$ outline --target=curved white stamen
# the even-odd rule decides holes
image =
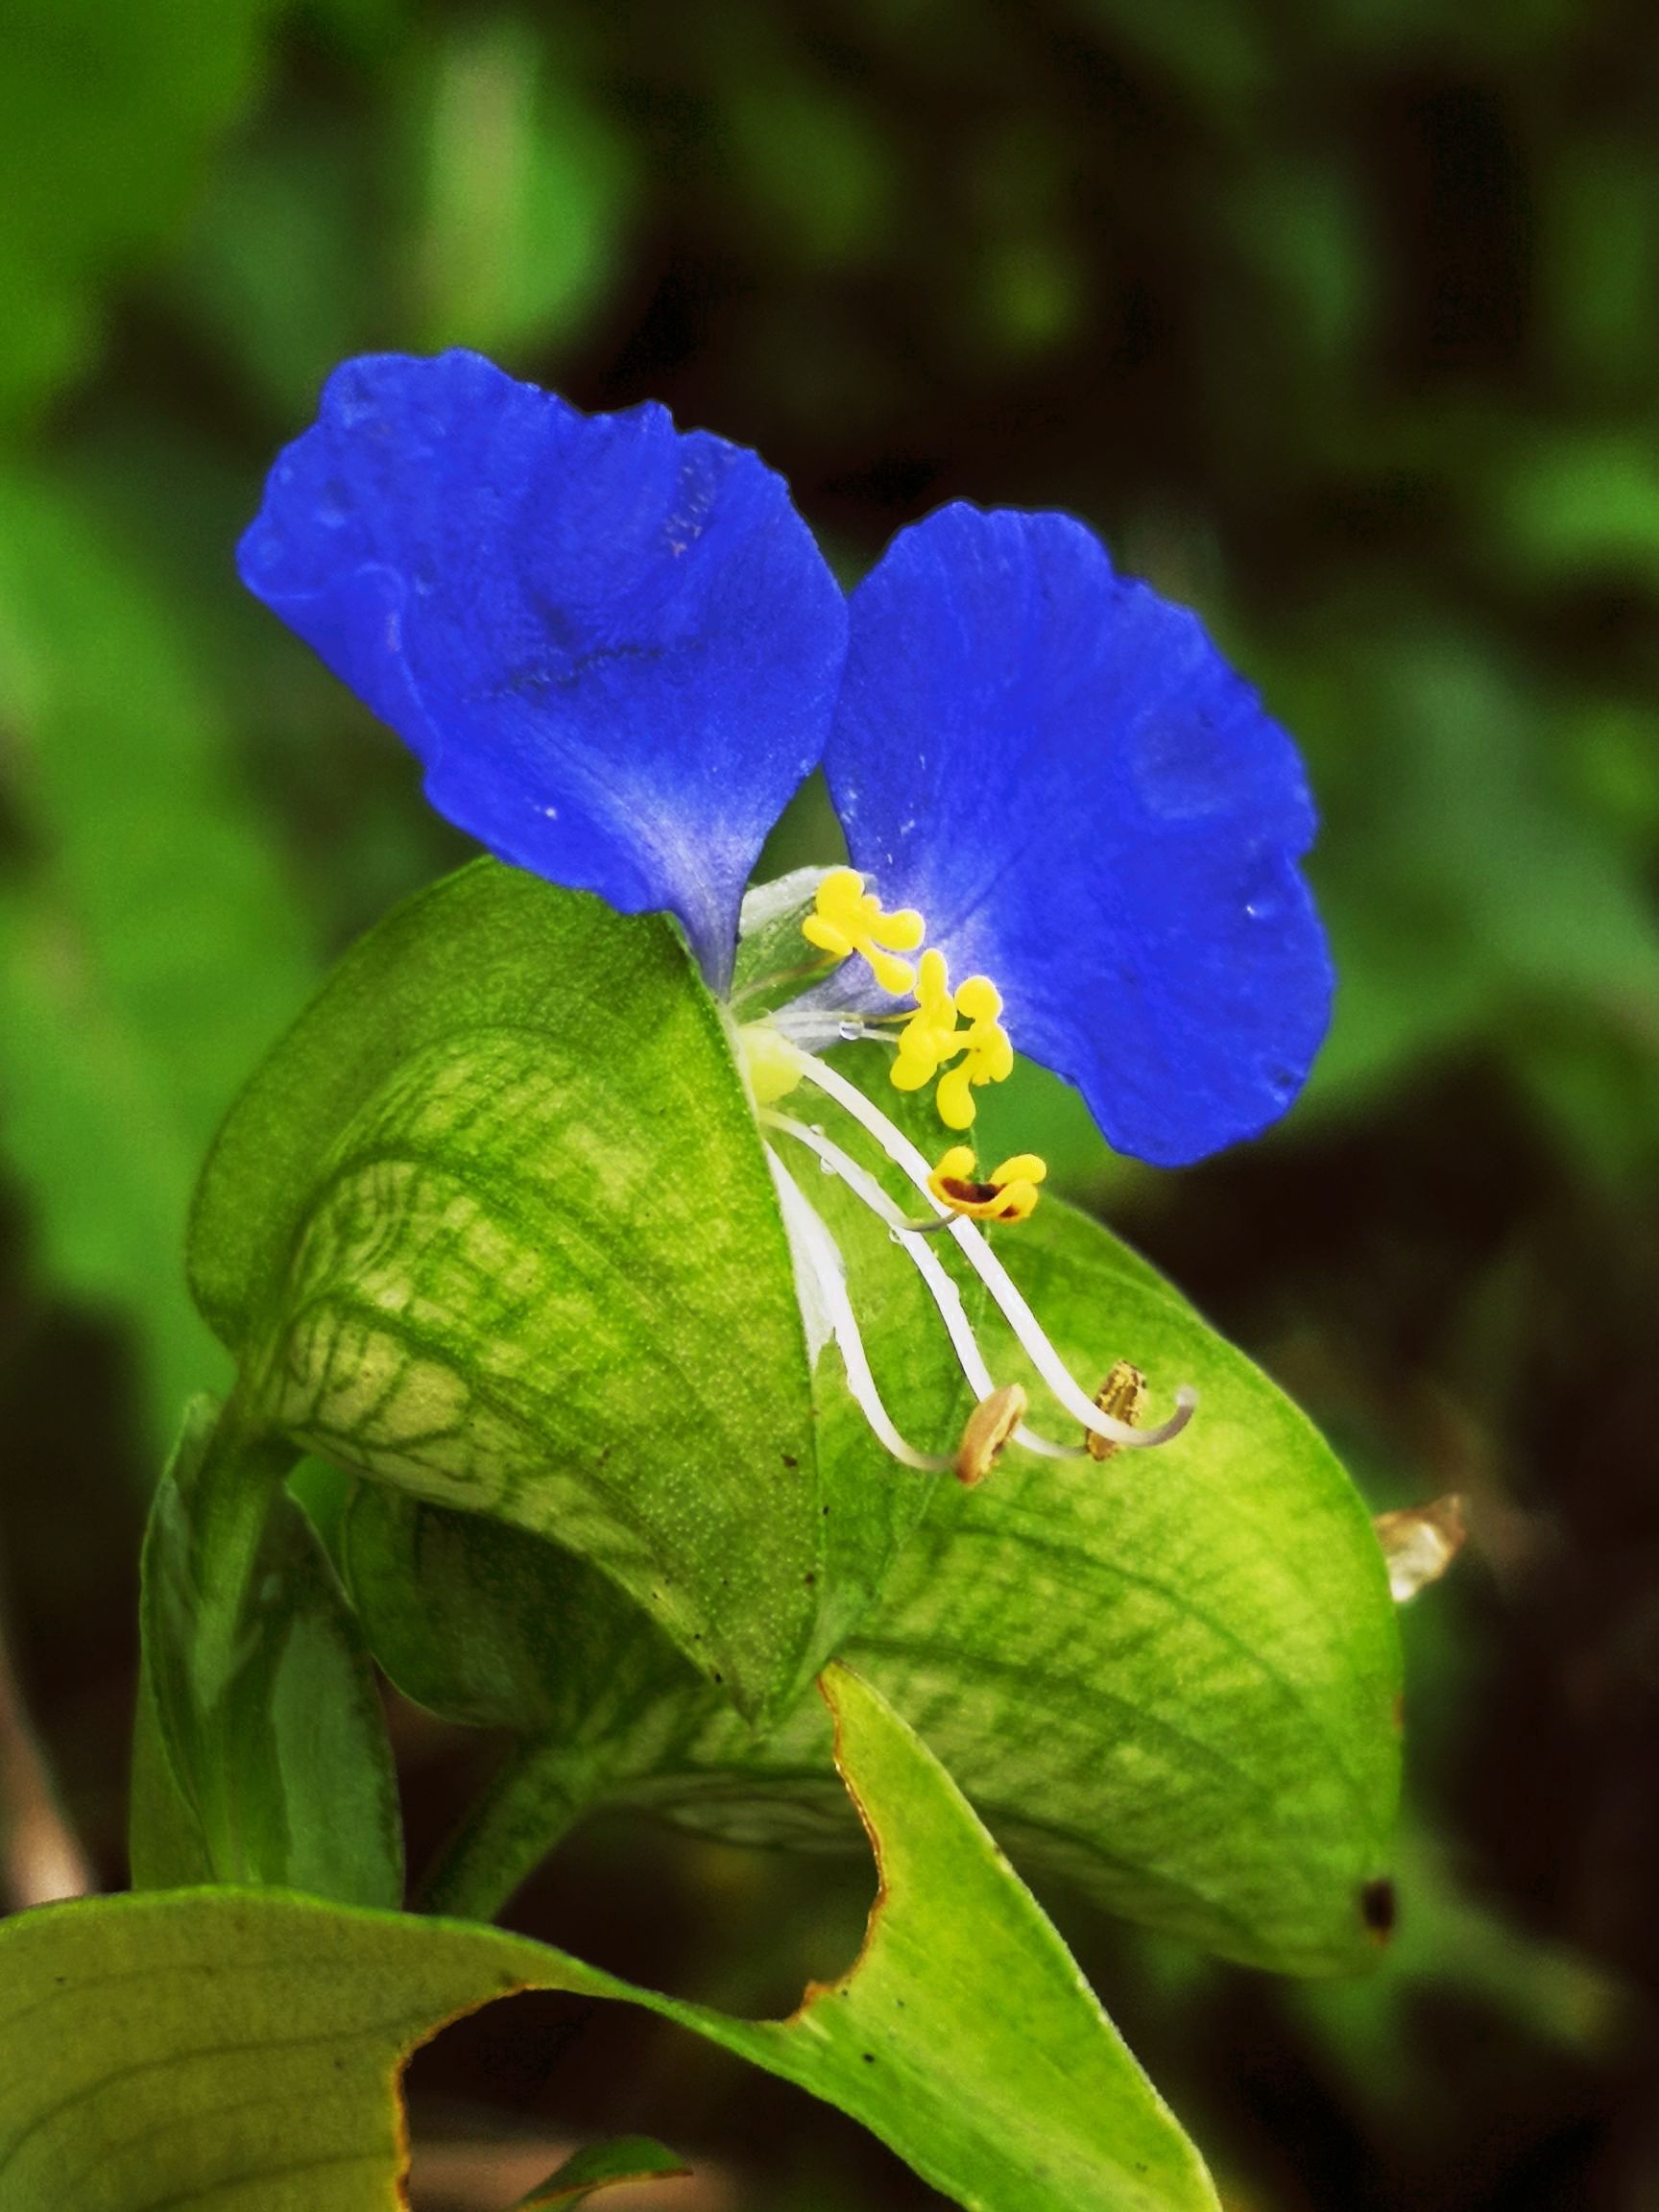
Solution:
[[[821,1132],[776,1112],[761,1111],[761,1123],[791,1135],[829,1166],[888,1230],[914,1263],[936,1305],[962,1371],[977,1402],[991,1397],[998,1388],[973,1330],[957,1286],[936,1254],[872,1173]],[[1067,1459],[1087,1456],[1086,1446],[1058,1444],[1021,1424],[1008,1439],[1043,1456]]]
[[[1161,1445],[1182,1432],[1197,1404],[1196,1392],[1185,1384],[1176,1392],[1176,1410],[1165,1423],[1146,1429],[1133,1427],[1101,1412],[1070,1374],[1016,1285],[973,1222],[952,1214],[946,1226],[979,1277],[1056,1400],[1088,1430],[1128,1450]],[[805,1056],[800,1072],[830,1094],[862,1126],[927,1200],[935,1214],[948,1214],[928,1187],[929,1166],[922,1154],[855,1086],[818,1059]]]
[[[879,1442],[892,1456],[917,1471],[935,1473],[949,1472],[955,1464],[951,1456],[923,1453],[908,1443],[899,1432],[886,1410],[874,1379],[845,1283],[839,1252],[828,1229],[780,1160],[768,1157],[792,1251],[806,1269],[843,1359],[849,1389]]]

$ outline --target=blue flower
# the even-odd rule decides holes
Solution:
[[[728,979],[740,895],[777,815],[823,755],[846,651],[845,601],[782,484],[754,454],[703,432],[679,434],[661,406],[592,419],[469,352],[432,359],[374,355],[343,364],[325,387],[318,422],[277,459],[261,512],[238,548],[241,578],[402,738],[421,762],[430,804],[502,858],[630,912],[661,908],[677,913],[712,985]]]
[[[837,1095],[921,1189],[976,1267],[988,1249],[967,1216],[1019,1218],[1035,1204],[1042,1165],[1023,1155],[980,1184],[961,1146],[933,1169],[806,1047],[857,1028],[890,1045],[901,1088],[937,1082],[940,1117],[957,1132],[974,1120],[974,1089],[1007,1074],[1016,1047],[1076,1084],[1111,1142],[1152,1163],[1179,1166],[1259,1131],[1280,1116],[1300,1088],[1328,1022],[1332,974],[1299,863],[1314,816],[1295,749],[1189,613],[1117,573],[1095,537],[1069,517],[948,507],[902,534],[847,602],[778,478],[754,454],[705,432],[679,433],[660,406],[591,418],[465,351],[435,359],[365,356],[329,378],[317,422],[281,455],[238,556],[242,577],[412,749],[433,806],[502,858],[628,910],[675,913],[712,989],[729,991],[744,890],[767,832],[803,778],[823,764],[854,863],[821,878],[804,933],[841,971],[748,1037],[750,1080],[762,1114],[805,1075]],[[800,1201],[780,1188],[795,1246],[832,1309],[835,1289]],[[1101,1437],[1142,1441],[1083,1402]]]
[[[347,363],[328,380],[317,423],[281,455],[239,555],[242,577],[413,750],[433,806],[503,858],[629,910],[675,912],[714,989],[729,983],[740,899],[767,831],[798,784],[822,760],[852,854],[886,903],[918,908],[951,969],[993,976],[1017,1047],[1076,1084],[1111,1142],[1157,1165],[1181,1165],[1266,1127],[1296,1095],[1328,1022],[1332,974],[1299,861],[1314,826],[1296,751],[1189,613],[1117,573],[1094,536],[1070,517],[948,507],[896,539],[847,606],[780,479],[748,451],[703,432],[679,433],[659,406],[590,418],[469,352],[432,360],[378,355]]]

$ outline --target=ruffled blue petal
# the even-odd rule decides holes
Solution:
[[[1315,820],[1296,749],[1215,651],[1195,616],[1116,573],[1098,540],[1072,518],[953,506],[902,533],[853,597],[848,667],[825,766],[854,858],[888,903],[919,906],[956,977],[984,971],[1001,990],[1015,1047],[1076,1083],[1112,1144],[1158,1166],[1184,1165],[1265,1127],[1294,1099],[1328,1024],[1333,979],[1321,927],[1296,863],[1311,840]]]
[[[325,388],[318,422],[281,455],[238,556],[242,578],[397,733],[422,761],[430,803],[500,856],[560,883],[595,892],[622,911],[665,908],[679,914],[711,982],[727,981],[741,893],[768,829],[822,752],[845,649],[845,602],[781,482],[750,452],[703,432],[680,434],[660,406],[591,418],[469,352],[430,359],[373,355],[344,364]]]

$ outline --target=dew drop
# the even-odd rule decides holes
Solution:
[[[836,1171],[833,1164],[829,1159],[820,1159],[819,1164],[821,1172],[827,1175],[833,1175]]]
[[[848,1019],[840,1022],[838,1025],[838,1034],[843,1041],[851,1042],[858,1040],[863,1034],[862,1024],[855,1020]]]

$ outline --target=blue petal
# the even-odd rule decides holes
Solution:
[[[727,981],[742,889],[769,828],[823,751],[845,647],[845,602],[781,482],[750,452],[703,432],[680,434],[660,406],[591,418],[468,352],[429,359],[373,355],[344,364],[325,387],[318,422],[281,455],[238,556],[242,577],[417,753],[433,806],[501,857],[630,911],[666,907],[679,915],[712,983]]]
[[[1113,1145],[1160,1166],[1184,1165],[1270,1124],[1295,1097],[1328,1024],[1333,979],[1322,931],[1296,862],[1311,841],[1315,820],[1296,749],[1215,651],[1195,616],[1116,573],[1098,540],[1072,518],[953,506],[902,533],[853,597],[848,667],[825,765],[853,856],[887,902],[920,907],[955,977],[984,971],[1001,990],[1015,1047],[1076,1083]]]

